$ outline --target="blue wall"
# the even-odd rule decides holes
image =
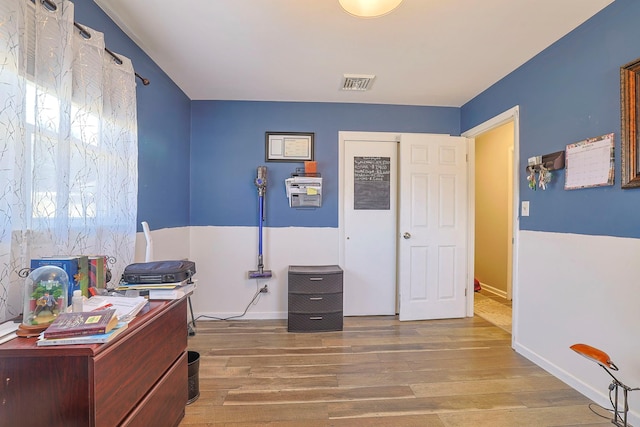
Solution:
[[[357,104],[264,102],[218,101],[193,101],[192,106],[191,205],[191,225],[242,226],[256,226],[258,222],[257,192],[253,183],[257,166],[266,165],[268,169],[268,182],[266,210],[266,225],[272,227],[302,226],[311,227],[338,227],[338,131],[423,132],[459,135],[459,108],[401,106]],[[315,132],[314,153],[323,181],[323,204],[321,208],[309,210],[289,209],[283,181],[303,163],[265,162],[265,133],[271,132]]]
[[[338,130],[449,133],[457,136],[460,132],[460,116],[458,108],[422,107],[357,104],[202,101],[191,101],[145,53],[115,25],[93,1],[75,1],[75,21],[104,33],[107,48],[130,58],[138,74],[150,79],[151,84],[145,87],[138,80],[137,97],[138,106],[139,172],[138,221],[147,220],[152,229],[193,225],[257,226],[257,194],[253,182],[257,166],[267,164],[269,183],[266,208],[267,226],[299,226],[338,227]],[[289,209],[284,189],[284,179],[304,164],[264,162],[265,131],[302,131],[315,133],[315,157],[324,180],[324,199],[322,208],[311,210]]]
[[[229,225],[252,226],[257,224],[257,196],[253,181],[257,166],[267,164],[269,171],[269,189],[267,197],[267,226],[281,227],[292,226],[336,227],[338,218],[338,131],[422,132],[459,134],[516,105],[520,105],[520,199],[531,201],[531,216],[520,218],[520,229],[632,237],[640,237],[635,211],[640,204],[640,189],[620,190],[620,146],[619,67],[640,56],[640,2],[633,0],[617,0],[603,11],[459,109],[453,108],[352,104],[209,101],[190,101],[154,62],[143,52],[91,1],[76,1],[76,21],[103,32],[108,48],[132,59],[136,71],[151,80],[151,86],[138,85],[139,158],[139,195],[138,218],[149,222],[152,229],[193,225]],[[555,174],[553,182],[546,191],[533,191],[527,188],[525,166],[527,157],[563,150],[567,144],[612,132],[616,135],[615,186],[571,191],[564,191],[564,171]],[[282,181],[303,164],[264,162],[264,131],[299,131],[315,133],[315,157],[325,182],[324,207],[314,210],[297,210],[288,208]]]
[[[640,190],[622,190],[620,186],[620,114],[619,67],[640,56],[640,2],[633,0],[617,0],[597,15],[462,107],[461,112],[461,129],[465,131],[516,105],[520,105],[520,199],[531,201],[531,216],[520,218],[520,229],[557,232],[628,237],[640,237],[640,224],[637,213],[640,202]],[[553,182],[546,191],[528,189],[526,178],[526,162],[529,157],[565,150],[565,145],[612,132],[615,133],[615,186],[564,191],[564,170],[554,173]]]
[[[112,51],[123,55],[131,59],[136,72],[152,82],[146,87],[137,79],[139,181],[138,206],[138,231],[142,231],[139,221],[148,221],[151,229],[186,226],[189,224],[189,172],[190,128],[190,100],[156,64],[130,39],[113,22],[92,0],[75,1],[75,21],[104,33],[106,46]]]

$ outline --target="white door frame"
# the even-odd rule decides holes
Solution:
[[[462,136],[472,138],[513,120],[514,126],[513,168],[513,222],[512,226],[513,234],[512,257],[512,279],[511,294],[513,298],[512,311],[512,347],[516,341],[518,318],[518,260],[519,238],[519,121],[519,106],[515,106],[463,133]],[[469,146],[469,200],[468,205],[469,233],[468,237],[469,265],[469,271],[474,271],[475,223],[475,142]],[[467,312],[469,317],[473,316],[473,298],[467,298]],[[473,282],[472,280],[466,294],[473,295]]]
[[[344,244],[346,237],[344,210],[345,208],[344,194],[345,177],[344,179],[345,163],[345,145],[346,141],[358,140],[375,142],[376,141],[384,142],[393,141],[401,142],[403,132],[375,132],[339,131],[339,150],[338,207],[339,211],[338,226],[339,237],[338,258],[340,265],[345,266],[345,246]],[[473,246],[467,247],[467,257],[470,258],[467,264],[467,286],[464,291],[466,295],[473,291]],[[470,158],[474,158],[474,145],[473,141],[468,141],[467,144],[468,159],[467,164],[468,184],[474,185],[472,176],[474,169],[469,167]],[[473,221],[469,221],[469,218],[473,220],[475,213],[472,206],[468,202],[468,207],[472,210],[471,214],[467,219],[467,233],[474,233]],[[473,317],[473,298],[466,297],[467,301],[465,313],[468,317]],[[396,312],[399,312],[398,283],[396,279]],[[467,244],[473,243],[473,235],[470,241],[467,235]],[[398,177],[397,181],[399,186],[399,171],[398,169]],[[471,302],[469,311],[469,299]],[[474,187],[470,186],[469,191]],[[472,197],[467,200],[473,200]],[[398,261],[396,258],[396,266]]]

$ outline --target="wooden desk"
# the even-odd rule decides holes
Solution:
[[[136,317],[124,332],[111,342],[104,344],[36,347],[36,338],[18,338],[0,345],[0,426],[79,426],[86,427],[143,426],[177,426],[183,417],[188,393],[187,352],[187,298],[168,301],[151,301],[149,311]]]

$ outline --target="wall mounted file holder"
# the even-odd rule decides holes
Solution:
[[[289,200],[289,206],[293,208],[316,208],[322,206],[322,178],[319,173],[309,173],[300,172],[292,174],[292,177],[285,180],[286,193]]]

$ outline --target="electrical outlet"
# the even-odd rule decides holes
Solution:
[[[268,293],[268,287],[266,284],[260,289],[260,293]]]
[[[521,216],[526,217],[530,216],[529,215],[529,201],[522,201],[521,210]]]

